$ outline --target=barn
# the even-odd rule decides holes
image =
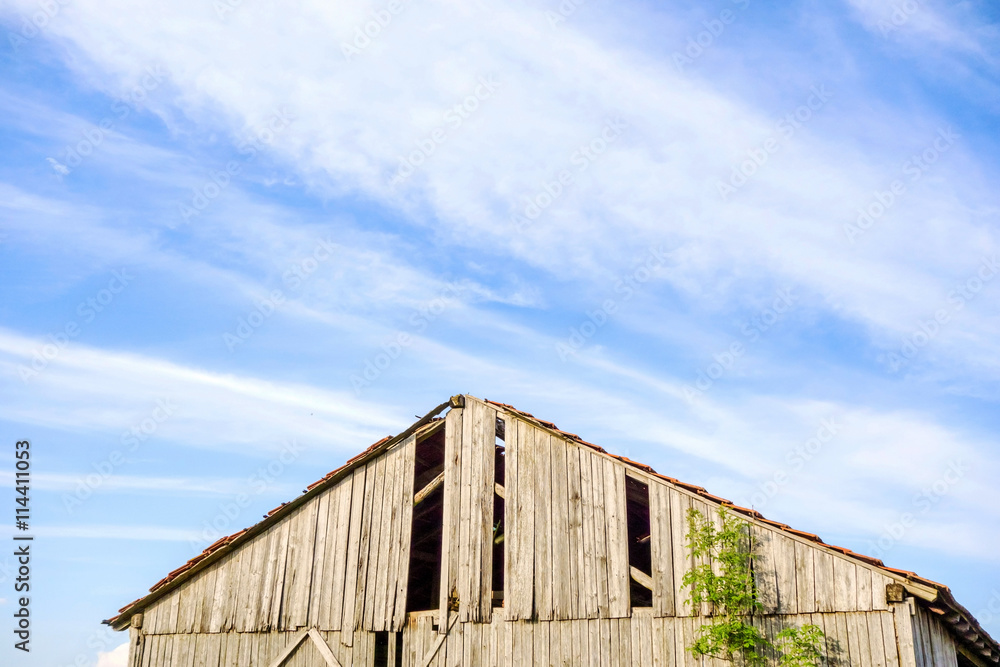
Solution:
[[[508,405],[459,394],[440,405],[403,432],[376,443],[249,528],[222,539],[154,585],[148,595],[127,605],[105,623],[130,633],[129,667],[338,667],[414,667],[563,665],[684,667],[704,663],[685,650],[712,609],[689,607],[682,576],[694,563],[684,537],[689,507],[714,516],[720,506],[749,523],[757,546],[753,577],[766,613],[753,622],[770,635],[785,627],[815,624],[824,630],[823,665],[872,667],[1000,666],[1000,648],[945,586],[823,541],[617,455]]]

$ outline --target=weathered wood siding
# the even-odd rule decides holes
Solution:
[[[911,629],[907,628],[903,631],[911,633],[914,659],[914,666],[919,667],[957,667],[957,653],[955,643],[952,637],[935,615],[918,606],[909,604],[903,605],[899,620],[905,624],[907,619],[911,622]]]
[[[246,633],[314,627],[326,631],[344,631],[343,639],[350,644],[353,630],[399,630],[404,623],[413,493],[414,443],[413,437],[353,471],[348,477],[146,609],[143,630],[144,634]]]
[[[693,617],[658,617],[649,609],[636,609],[630,617],[557,621],[507,621],[498,613],[490,623],[456,623],[444,638],[436,631],[437,612],[411,613],[403,630],[402,661],[403,667],[423,667],[429,655],[429,667],[473,666],[480,667],[517,667],[528,665],[623,667],[722,667],[722,661],[696,660],[685,648],[691,644],[701,621]],[[296,636],[297,632],[246,633],[232,632],[200,635],[144,635],[134,667],[268,667]],[[760,618],[757,624],[771,637],[784,627],[816,624],[826,632],[823,666],[902,667],[895,637],[892,612],[875,612],[796,614]],[[359,631],[354,633],[353,646],[344,646],[340,632],[320,632],[338,662],[345,667],[373,667],[375,634]],[[314,646],[306,640],[285,664],[291,667],[309,667],[325,664]],[[934,661],[917,663],[921,665],[956,665],[953,648],[950,663],[943,652],[935,654]],[[395,635],[390,635],[388,665],[395,664]],[[777,665],[777,656],[769,655],[768,665]]]
[[[489,622],[492,615],[493,514],[495,485],[496,410],[484,403],[470,400],[465,407],[451,410],[446,417],[444,498],[442,544],[442,565],[440,609],[442,614],[446,613],[449,596],[458,594],[460,621]]]
[[[467,397],[464,408],[451,409],[444,421],[444,461],[439,609],[406,614],[406,597],[413,512],[415,437],[350,472],[344,479],[145,610],[142,630],[133,631],[131,667],[224,667],[269,666],[305,628],[317,628],[340,665],[374,665],[375,632],[389,631],[390,665],[395,664],[396,632],[402,632],[402,664],[408,667],[475,665],[566,665],[683,667],[713,663],[694,660],[687,650],[710,607],[690,608],[681,578],[696,563],[686,543],[687,511],[692,508],[717,521],[717,507],[693,492],[553,432],[501,408]],[[888,605],[885,585],[894,580],[876,568],[759,522],[750,522],[756,558],[754,576],[767,614],[756,620],[769,638],[788,625],[816,624],[827,634],[823,665],[874,667],[957,666],[954,642],[938,620],[910,603]],[[652,606],[631,608],[627,510],[628,476],[648,487],[650,536]],[[495,493],[504,496],[504,608],[492,609]],[[325,663],[315,644],[305,641],[286,663],[293,667]],[[496,419],[504,420],[504,488],[495,487]]]
[[[623,618],[630,614],[625,479],[628,475],[649,486],[649,494],[654,614],[660,617],[711,614],[708,605],[693,610],[687,603],[689,592],[681,583],[684,573],[696,564],[686,543],[687,511],[693,508],[717,522],[717,507],[689,492],[589,448],[566,440],[501,410],[506,426],[506,506],[505,617],[511,620],[565,620],[577,618]],[[886,611],[885,586],[892,580],[874,568],[819,548],[769,527],[754,525],[755,577],[767,614],[793,614],[823,612]],[[470,399],[466,406],[478,404]]]
[[[506,617],[510,620],[566,620],[576,618],[621,618],[629,615],[629,579],[625,509],[625,467],[621,463],[571,443],[510,415],[506,415],[506,492],[505,515],[506,537],[505,581],[509,583],[505,596]]]

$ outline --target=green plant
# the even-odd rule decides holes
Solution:
[[[753,575],[754,547],[749,524],[734,517],[720,507],[718,524],[691,507],[688,512],[687,545],[698,563],[683,575],[682,584],[690,589],[687,604],[696,609],[706,602],[712,606],[713,614],[710,621],[699,628],[694,643],[687,648],[695,655],[713,657],[746,667],[754,667],[765,663],[765,651],[776,648],[780,654],[780,664],[784,667],[803,667],[818,664],[823,633],[817,626],[807,625],[800,628],[785,628],[777,636],[778,645],[773,644],[752,622],[753,617],[765,611],[757,596]]]

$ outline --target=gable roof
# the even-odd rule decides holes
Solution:
[[[948,587],[908,571],[886,566],[881,560],[826,543],[818,536],[766,518],[755,510],[741,507],[726,499],[711,494],[704,488],[658,473],[649,466],[609,452],[597,445],[583,440],[579,435],[561,430],[555,424],[535,417],[510,405],[468,395],[472,400],[483,400],[559,437],[588,448],[696,495],[704,500],[755,522],[811,542],[818,548],[832,551],[880,570],[904,585],[908,592],[924,601],[926,607],[951,627],[954,635],[988,661],[1000,664],[1000,646],[980,625],[968,610],[956,601]],[[271,510],[257,524],[220,539],[152,586],[149,593],[123,607],[116,616],[103,622],[119,630],[125,627],[130,617],[177,588],[194,575],[230,553],[345,477],[353,471],[410,436],[424,434],[441,426],[444,420],[437,416],[448,407],[463,407],[467,395],[458,395],[437,406],[408,428],[395,436],[386,436],[306,488],[302,495]]]

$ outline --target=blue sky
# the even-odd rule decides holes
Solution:
[[[0,291],[0,429],[7,445],[30,438],[34,453],[34,650],[25,665],[120,664],[123,636],[106,633],[98,623],[223,533],[244,527],[380,437],[397,432],[449,395],[464,392],[516,405],[596,443],[838,544],[945,583],[995,636],[1000,636],[1000,411],[1000,265],[998,13],[988,2],[846,0],[838,3],[677,2],[403,2],[394,14],[381,2],[8,2],[0,10]],[[0,560],[0,617],[13,612],[9,557]]]

